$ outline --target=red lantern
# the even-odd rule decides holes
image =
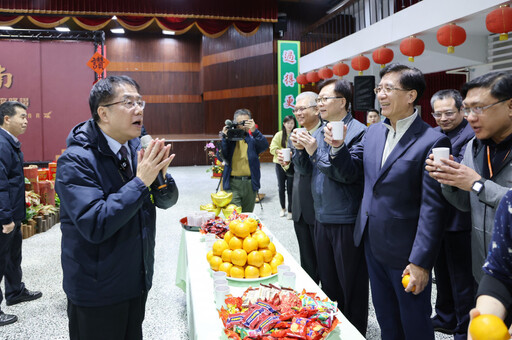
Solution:
[[[486,26],[488,30],[493,33],[500,33],[499,41],[508,40],[508,32],[512,31],[512,9],[507,5],[503,5],[489,13],[486,17]]]
[[[370,66],[370,59],[362,55],[360,55],[352,59],[351,64],[352,68],[355,70],[359,71],[359,75],[362,75],[364,70],[367,70]]]
[[[334,65],[333,69],[333,73],[338,76],[342,77],[349,73],[350,70],[348,65],[343,63],[344,62],[341,62]]]
[[[381,64],[381,68],[385,67],[385,63],[386,64],[392,61],[394,57],[394,53],[391,49],[384,47],[383,47],[376,49],[372,54],[372,58],[376,64]]]
[[[320,69],[318,73],[319,77],[322,79],[328,79],[332,77],[333,75],[333,71],[330,69],[326,67],[325,67],[321,69]]]
[[[304,85],[308,84],[308,82],[307,78],[305,74],[302,74],[298,75],[296,79],[297,83],[301,85],[302,89],[304,86]]]
[[[313,71],[309,71],[311,72],[308,72],[306,78],[307,76],[307,81],[313,84],[313,85],[317,82],[321,80],[317,72]]]
[[[409,57],[410,58],[408,58],[410,62],[414,62],[414,57],[422,54],[425,48],[424,42],[420,39],[413,36],[411,36],[401,41],[400,45],[400,49],[401,53]]]
[[[466,39],[466,34],[465,29],[455,24],[451,23],[443,26],[437,31],[437,39],[440,44],[444,46],[448,47],[447,53],[454,53],[454,46],[458,46],[464,43]]]

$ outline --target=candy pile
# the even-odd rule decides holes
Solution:
[[[219,315],[225,327],[225,332],[229,339],[248,339],[271,340],[287,338],[310,340],[324,339],[338,324],[338,320],[335,316],[337,309],[337,304],[326,299],[322,300],[313,293],[299,292],[289,289],[282,289],[271,285],[261,285],[257,289],[250,288],[240,297],[229,297],[225,300],[227,308],[222,307],[219,311]]]
[[[224,236],[228,230],[229,230],[228,225],[225,221],[220,218],[215,218],[217,219],[211,219],[203,223],[201,226],[200,232],[203,234],[211,233],[216,235],[220,238],[224,238]]]

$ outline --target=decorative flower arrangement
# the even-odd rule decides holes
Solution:
[[[213,141],[211,141],[205,145],[204,149],[207,155],[208,159],[208,161],[211,165],[211,167],[206,170],[207,172],[211,171],[214,177],[221,177],[224,169],[224,165],[217,157],[218,148],[217,147]]]

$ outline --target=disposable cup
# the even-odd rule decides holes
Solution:
[[[450,151],[451,150],[447,147],[437,147],[439,148],[434,148],[433,147],[432,152],[434,156],[434,162],[439,163],[441,163],[441,158],[449,159]],[[437,170],[439,171],[440,169],[438,168]]]
[[[212,275],[213,279],[213,280],[222,279],[226,279],[227,276],[225,272],[223,271],[214,271]],[[226,282],[227,284],[227,279]]]
[[[297,134],[301,133],[302,132],[307,132],[307,129],[305,128],[296,128],[295,130]]]
[[[288,271],[283,273],[281,287],[295,289],[296,275],[294,272]]]
[[[281,150],[283,157],[283,161],[288,162],[291,160],[291,156],[290,152],[291,152],[290,148],[285,148],[281,149]]]
[[[283,276],[283,275],[285,272],[289,272],[291,270],[289,265],[282,264],[277,267],[278,275],[278,280],[279,284],[281,284]]]
[[[217,278],[216,280],[214,276],[214,288],[218,286],[228,286],[228,282],[226,278]]]
[[[223,305],[225,308],[225,299],[226,297],[229,293],[229,286],[222,285],[220,286],[216,286],[214,289],[214,293],[216,308],[218,309],[222,307]]]
[[[335,122],[330,122],[332,130],[333,138],[333,140],[343,140],[344,121],[337,121]]]

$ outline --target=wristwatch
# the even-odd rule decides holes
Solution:
[[[480,181],[482,180],[478,180],[474,182],[471,187],[471,190],[478,195],[480,194],[484,187],[484,182]]]

